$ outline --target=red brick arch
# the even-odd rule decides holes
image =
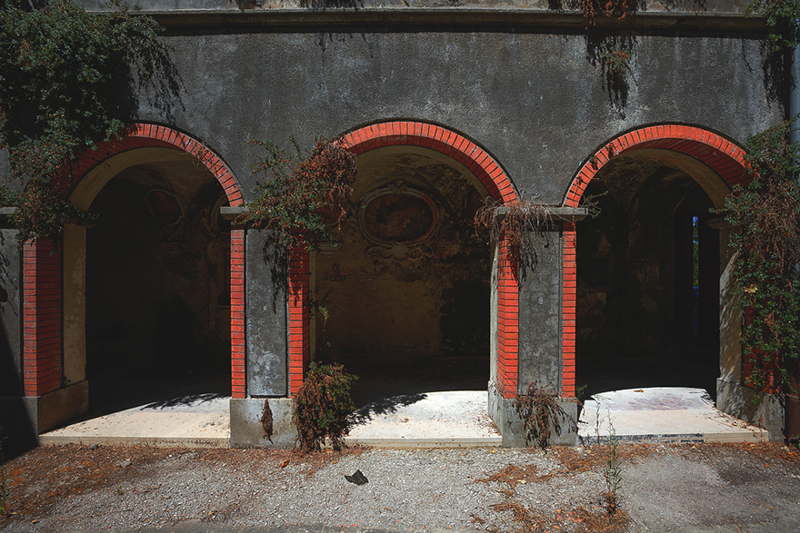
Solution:
[[[645,150],[655,150],[675,152],[698,161],[713,171],[730,190],[735,184],[747,184],[750,180],[745,167],[745,151],[733,142],[716,133],[699,127],[677,124],[666,124],[639,128],[616,137],[594,153],[581,168],[572,181],[566,195],[565,206],[578,207],[588,184],[613,157]],[[575,224],[565,222],[564,229],[562,328],[562,353],[564,364],[562,394],[566,396],[575,396],[575,362],[577,273]]]
[[[374,149],[392,146],[416,146],[430,149],[448,156],[462,164],[478,178],[494,200],[504,203],[517,201],[517,194],[509,178],[500,165],[482,148],[462,135],[443,127],[427,123],[414,121],[392,121],[368,125],[349,132],[343,136],[343,141],[353,153],[359,155]],[[518,378],[518,311],[519,291],[507,256],[505,243],[499,243],[497,334],[498,385],[505,397],[513,397],[516,393]],[[289,281],[289,344],[290,392],[294,395],[302,384],[304,371],[310,359],[309,272],[309,258],[306,250],[294,250],[291,256]]]
[[[61,385],[61,321],[62,277],[60,253],[52,253],[52,247],[48,239],[40,239],[25,245],[23,252],[23,270],[24,391],[26,396],[37,396],[59,389]],[[154,124],[136,123],[128,126],[118,138],[100,144],[96,150],[89,150],[80,155],[73,169],[72,190],[94,168],[111,157],[129,150],[156,147],[175,149],[192,155],[205,165],[223,187],[231,206],[241,206],[244,202],[238,183],[224,162],[202,143],[188,135],[168,127]],[[231,322],[232,344],[231,348],[233,397],[243,398],[245,393],[244,312],[244,231],[235,227],[231,233]]]

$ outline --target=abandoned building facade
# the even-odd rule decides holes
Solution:
[[[311,360],[339,360],[356,375],[422,368],[409,379],[474,380],[488,388],[490,413],[509,446],[525,443],[514,420],[513,398],[533,383],[562,398],[563,407],[574,414],[576,394],[654,385],[703,387],[723,411],[751,421],[763,420],[774,439],[783,438],[783,408],[768,394],[758,406],[750,402],[738,341],[741,318],[728,295],[731,228],[714,212],[736,184],[747,183],[743,148],[748,136],[781,122],[789,115],[790,85],[770,61],[764,19],[746,17],[739,1],[640,2],[626,17],[600,17],[588,24],[579,7],[534,1],[296,3],[279,1],[234,4],[222,0],[141,0],[138,5],[162,24],[176,88],[164,95],[142,85],[135,116],[124,135],[81,157],[69,201],[100,216],[92,228],[68,226],[56,250],[47,239],[17,248],[13,226],[2,226],[3,346],[0,389],[6,426],[23,422],[35,436],[125,392],[137,379],[156,378],[166,388],[188,376],[224,382],[231,396],[231,445],[268,446],[260,420],[268,398],[275,418],[274,444],[291,445],[291,401]],[[338,245],[280,258],[271,232],[239,224],[239,216],[256,194],[251,138],[268,139],[290,149],[290,137],[310,147],[317,136],[340,137],[355,155],[358,167],[351,215],[338,233]],[[484,204],[511,205],[523,200],[549,207],[549,218],[525,236],[528,259],[514,262],[507,243],[474,226],[475,213]],[[311,310],[322,300],[329,309],[327,319]],[[84,0],[87,10],[102,10],[99,2]]]

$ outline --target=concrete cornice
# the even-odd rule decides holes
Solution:
[[[588,208],[580,207],[563,207],[537,206],[536,208],[542,210],[542,216],[540,222],[544,224],[552,222],[576,222],[582,220],[588,216],[589,212]],[[508,213],[508,208],[502,206],[496,209],[498,217],[505,217]]]
[[[231,207],[233,206],[221,206],[220,209],[220,213],[223,218],[227,220],[233,221],[238,218],[242,216],[246,216],[249,212],[249,208],[245,206]]]
[[[587,27],[585,18],[578,12],[532,10],[528,9],[444,8],[366,8],[321,10],[309,9],[288,9],[216,10],[193,11],[189,10],[159,11],[142,11],[138,13],[150,15],[167,29],[183,30],[226,27],[246,29],[253,31],[268,30],[284,27],[353,27],[378,26],[382,28],[414,28],[435,27],[471,31],[501,31],[512,28],[516,30],[541,30],[547,28],[557,28],[583,31]],[[632,14],[621,20],[613,17],[597,17],[591,30],[654,30],[667,31],[696,30],[750,32],[766,32],[766,25],[763,18],[753,18],[735,13],[658,13]]]

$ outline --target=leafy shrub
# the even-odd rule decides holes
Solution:
[[[251,167],[252,174],[263,177],[264,181],[257,185],[257,199],[249,205],[249,213],[243,220],[255,226],[278,231],[278,245],[287,250],[293,247],[315,248],[321,242],[332,242],[331,225],[340,225],[345,220],[356,172],[355,155],[345,147],[341,139],[330,140],[322,138],[318,140],[313,149],[304,155],[296,141],[291,139],[296,153],[289,155],[271,141],[255,140],[249,141],[263,149],[265,155],[258,157]]]
[[[321,449],[321,445],[328,439],[335,451],[343,447],[343,438],[346,434],[349,426],[347,418],[355,408],[350,392],[353,382],[358,379],[357,376],[345,373],[343,366],[338,364],[322,365],[312,362],[302,386],[294,398],[294,419],[298,432],[298,442],[302,452],[317,451]]]
[[[769,29],[768,42],[773,51],[794,47],[798,41],[798,20],[800,20],[800,2],[796,0],[753,0],[747,7],[745,12],[747,16],[755,16],[764,17]]]
[[[9,149],[10,174],[6,177],[15,184],[14,191],[3,186],[2,197],[4,204],[18,207],[11,220],[20,228],[20,242],[41,237],[50,237],[55,243],[66,223],[87,224],[93,220],[91,215],[70,205],[64,197],[72,176],[71,166],[78,154],[120,133],[129,117],[121,105],[128,96],[120,85],[120,80],[130,81],[129,65],[135,64],[147,78],[162,57],[156,38],[159,26],[151,17],[132,15],[127,7],[115,1],[110,4],[111,12],[91,15],[71,0],[55,0],[51,5],[28,11],[6,0],[0,9],[0,136],[4,147]]]

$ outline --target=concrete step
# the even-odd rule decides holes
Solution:
[[[211,400],[200,400],[172,401],[167,404],[149,404],[75,423],[39,436],[39,444],[48,445],[71,444],[130,445],[148,445],[166,447],[224,448],[229,447],[230,433],[229,398],[216,398]]]
[[[694,388],[665,387],[659,388],[629,389],[596,394],[584,403],[578,426],[579,443],[597,443],[598,435],[601,442],[608,441],[613,429],[619,441],[645,443],[712,442],[765,442],[770,439],[766,430],[753,426],[719,411],[705,390]]]
[[[395,396],[371,403],[356,411],[352,418],[353,424],[345,441],[350,444],[392,448],[446,448],[469,447],[494,447],[502,445],[502,437],[488,415],[488,393],[484,391],[433,391],[409,395]]]

